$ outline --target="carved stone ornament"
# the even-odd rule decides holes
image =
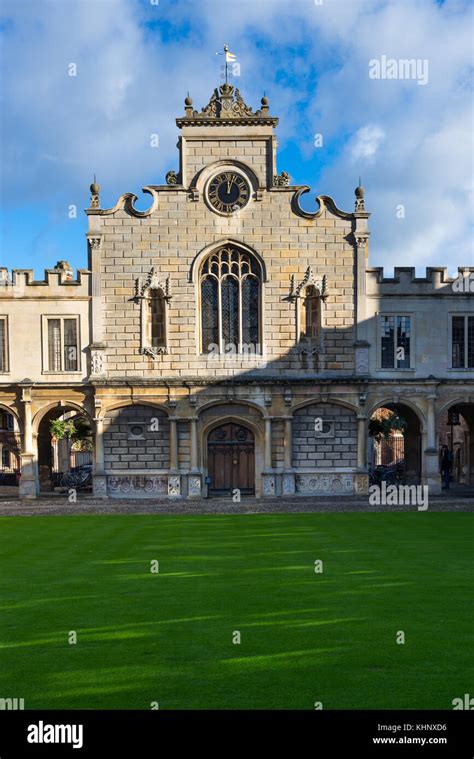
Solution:
[[[354,487],[353,475],[340,473],[317,473],[304,474],[296,474],[296,492],[301,493],[335,495],[352,494]]]
[[[147,346],[140,348],[139,353],[142,355],[146,355],[154,359],[160,355],[165,355],[169,353],[168,348],[164,346],[156,347]]]
[[[274,175],[273,182],[274,186],[281,187],[285,187],[290,185],[290,180],[291,178],[288,172],[283,171],[280,175]]]
[[[290,292],[289,299],[293,301],[300,296],[302,291],[308,286],[314,286],[319,293],[319,297],[324,301],[328,297],[326,275],[324,275],[319,279],[315,277],[312,267],[308,267],[303,278],[298,285],[295,285],[295,279],[294,275],[291,275],[290,286]]]
[[[146,291],[149,289],[160,289],[162,292],[164,297],[168,302],[171,298],[169,280],[169,276],[162,280],[158,271],[152,266],[144,281],[141,277],[136,278],[135,283],[135,292],[134,299],[138,301],[145,296]]]
[[[97,237],[88,237],[88,241],[91,249],[97,249],[100,247],[102,238],[99,236]]]
[[[177,119],[177,126],[204,123],[215,123],[219,121],[236,120],[242,122],[255,124],[259,123],[277,125],[278,119],[268,115],[268,98],[262,98],[262,108],[256,111],[246,104],[241,95],[239,89],[226,82],[215,89],[207,105],[200,111],[192,110],[192,100],[188,97],[186,101],[186,117]]]
[[[104,369],[104,358],[102,352],[96,351],[91,352],[91,374],[102,374]]]
[[[178,183],[178,174],[173,170],[171,170],[167,172],[166,177],[166,183],[169,185],[177,185]]]

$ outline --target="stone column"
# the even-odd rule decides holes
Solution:
[[[428,486],[428,494],[437,494],[441,492],[441,479],[438,470],[439,460],[437,443],[436,438],[436,419],[435,408],[436,394],[430,394],[427,398],[427,419],[426,430],[422,434],[422,449],[423,453],[422,470],[422,480],[423,484]]]
[[[194,473],[199,472],[198,463],[198,447],[197,424],[197,418],[192,418],[188,421],[190,421],[190,457],[191,471]]]
[[[357,471],[355,476],[354,489],[356,493],[360,495],[367,494],[369,485],[367,467],[367,417],[363,414],[357,414],[357,421],[358,442],[357,449]]]
[[[358,435],[357,464],[358,470],[366,470],[367,452],[367,434],[366,425],[367,419],[365,415],[357,415]]]
[[[107,486],[106,477],[104,469],[104,456],[103,433],[103,418],[95,418],[95,433],[94,456],[93,490],[94,497],[107,498]]]
[[[292,417],[286,417],[284,421],[284,470],[282,484],[282,495],[290,495],[295,493],[295,477],[292,465]]]
[[[38,484],[36,463],[36,453],[33,440],[32,421],[32,408],[31,387],[24,387],[22,390],[23,419],[22,451],[20,456],[21,468],[21,474],[19,488],[19,494],[21,498],[33,499],[37,497],[38,489]]]
[[[275,495],[275,476],[272,467],[272,417],[266,417],[264,421],[265,423],[264,446],[264,472],[262,473],[263,487],[263,496],[271,496]]]
[[[201,475],[198,464],[198,448],[197,421],[196,417],[189,418],[190,426],[190,444],[191,448],[190,453],[190,460],[191,470],[188,479],[188,497],[195,497],[200,495],[202,486]]]
[[[170,469],[168,477],[168,495],[174,497],[179,497],[181,492],[179,471],[178,466],[178,447],[177,424],[177,417],[169,417],[169,435],[170,457]]]

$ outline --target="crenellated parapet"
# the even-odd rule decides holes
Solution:
[[[474,267],[458,267],[458,275],[450,278],[447,267],[427,267],[425,277],[417,277],[415,267],[394,267],[394,277],[385,277],[383,267],[366,268],[366,290],[368,296],[397,296],[401,295],[426,296],[450,296],[469,295],[474,296]]]
[[[77,278],[73,278],[71,270],[62,268],[44,269],[44,279],[36,280],[32,269],[14,269],[10,272],[6,267],[0,267],[0,299],[4,298],[53,297],[75,298],[89,296],[91,284],[91,272],[86,269],[77,269]]]

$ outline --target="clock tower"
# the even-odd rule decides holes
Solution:
[[[274,131],[279,119],[269,115],[269,104],[266,96],[261,99],[261,108],[255,112],[243,100],[238,89],[227,82],[214,90],[208,104],[200,111],[194,110],[192,99],[188,96],[185,100],[185,116],[177,118],[176,122],[181,131],[178,145],[180,152],[180,173],[169,172],[167,180],[188,187],[196,200],[203,198],[211,211],[224,216],[230,216],[248,206],[251,202],[260,200],[260,190],[269,188],[275,185],[277,140]]]

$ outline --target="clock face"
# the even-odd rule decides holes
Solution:
[[[213,208],[219,212],[225,214],[231,214],[243,208],[247,203],[250,197],[250,189],[246,180],[239,174],[229,171],[217,175],[210,180],[207,193],[209,201]]]

